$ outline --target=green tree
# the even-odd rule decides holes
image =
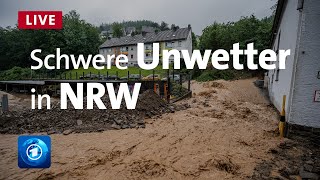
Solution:
[[[113,37],[118,38],[122,37],[123,35],[123,28],[121,24],[116,22],[114,23],[113,23],[112,27],[113,33]]]
[[[215,22],[215,23],[205,28],[201,37],[200,36],[199,49],[203,51],[207,49],[217,50],[218,49],[224,49],[229,51],[234,43],[240,43],[240,48],[245,49],[247,44],[253,42],[255,43],[255,48],[259,51],[269,48],[271,31],[272,27],[273,17],[264,18],[262,19],[257,19],[254,15],[246,17],[242,17],[239,21],[235,22],[223,23],[219,23]],[[241,62],[245,64],[244,57],[240,57]]]
[[[95,54],[98,52],[98,48],[101,43],[98,29],[92,25],[80,19],[80,15],[75,11],[71,11],[63,17],[63,30],[20,30],[16,28],[5,28],[7,29],[0,28],[0,71],[12,68],[16,66],[28,68],[35,62],[30,58],[30,53],[35,49],[40,49],[42,50],[41,54],[37,54],[37,56],[43,59],[47,54],[55,54],[56,48],[60,48],[62,53],[67,54],[72,54],[76,55],[82,54],[86,55],[91,54]],[[49,63],[55,64],[55,60]],[[11,71],[15,73],[19,71]]]
[[[168,30],[169,30],[168,24],[166,22],[162,21],[159,28],[160,28],[161,31]]]
[[[193,31],[192,33],[192,48],[193,50],[198,49],[198,40],[195,34],[194,33]]]
[[[180,27],[174,24],[171,25],[171,30],[176,30],[180,28]]]

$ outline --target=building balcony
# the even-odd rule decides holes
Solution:
[[[123,51],[118,54],[121,54],[128,55],[128,52],[127,51]]]

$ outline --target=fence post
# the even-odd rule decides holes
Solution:
[[[155,71],[154,68],[152,72],[153,74],[153,84],[155,80],[154,75],[155,77]]]
[[[3,112],[5,112],[9,110],[8,99],[8,94],[7,96],[6,94],[2,96],[2,108]]]
[[[128,70],[127,75],[127,79],[129,82],[130,73]]]
[[[116,71],[116,79],[120,79],[118,77],[118,71]]]
[[[167,75],[167,95],[166,99],[167,97],[167,102],[170,103],[170,94],[171,96],[170,88],[171,90],[170,81],[170,75],[169,77],[170,72],[168,68]]]
[[[174,83],[174,67],[172,70],[172,74],[173,78],[172,80]]]
[[[189,74],[189,70],[187,73],[188,77],[188,91],[190,91],[191,87],[191,75]]]
[[[181,73],[179,74],[180,80],[179,79],[180,86],[180,94],[182,91],[182,77]]]
[[[286,117],[285,119],[286,111],[285,113],[286,101],[286,95],[283,95],[282,110],[280,114],[279,129],[280,134],[280,138],[283,138],[284,136],[285,125],[285,121]]]

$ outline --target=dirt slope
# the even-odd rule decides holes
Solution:
[[[0,163],[0,179],[68,179],[72,178],[79,179],[202,179],[246,179],[251,177],[256,166],[265,160],[271,159],[272,155],[268,151],[279,145],[279,138],[275,136],[273,132],[276,127],[277,114],[253,84],[253,79],[228,82],[222,81],[203,83],[192,82],[195,97],[178,103],[183,104],[188,103],[192,108],[164,115],[156,118],[147,120],[146,128],[107,131],[98,133],[71,134],[67,136],[57,134],[51,135],[52,141],[52,163],[51,168],[42,170],[22,169],[17,168],[17,149],[16,145],[17,135],[1,135],[0,142],[0,152],[1,156]]]

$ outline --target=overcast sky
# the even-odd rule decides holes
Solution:
[[[19,10],[62,10],[64,14],[73,9],[80,13],[82,19],[84,19],[88,22],[97,25],[104,23],[108,23],[116,21],[129,20],[150,20],[158,22],[164,21],[170,24],[176,24],[181,27],[185,27],[189,24],[191,24],[194,32],[201,35],[202,29],[211,24],[215,21],[220,22],[236,21],[242,16],[247,16],[253,14],[260,18],[270,15],[272,11],[270,9],[276,2],[276,0],[81,0],[0,0],[0,26],[4,27],[9,26],[14,26],[17,22],[17,14]]]

